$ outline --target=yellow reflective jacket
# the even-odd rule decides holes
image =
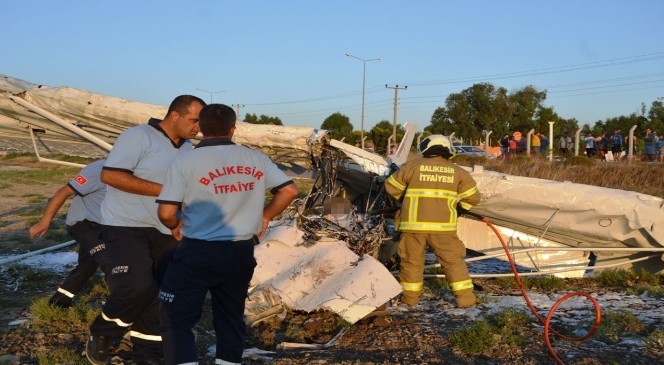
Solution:
[[[459,202],[463,208],[468,210],[473,206],[480,202],[480,195],[475,181],[467,171],[442,157],[422,157],[406,162],[400,169],[386,179],[384,184],[388,194],[398,200],[402,200],[401,208],[396,220],[396,229],[400,231],[415,232],[427,232],[431,233],[456,231],[457,223],[457,213],[456,206]]]

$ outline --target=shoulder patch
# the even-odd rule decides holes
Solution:
[[[77,184],[81,186],[85,185],[88,181],[88,179],[84,176],[79,174],[79,175],[74,178],[74,182],[75,180]]]

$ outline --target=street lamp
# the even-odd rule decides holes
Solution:
[[[213,92],[198,88],[195,89],[201,91],[211,94],[210,95],[210,103],[212,103],[212,98],[213,94],[215,94],[225,92],[225,90],[219,91],[215,91]]]
[[[362,95],[361,118],[361,148],[364,149],[364,116],[365,94],[365,83],[366,67],[366,63],[372,61],[381,61],[382,57],[371,59],[363,59],[353,55],[349,53],[344,54],[348,57],[354,58],[360,61],[362,61],[363,65],[363,72]]]

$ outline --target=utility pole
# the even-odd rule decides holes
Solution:
[[[246,105],[242,104],[232,104],[231,106],[236,109],[236,116],[239,117],[240,117],[240,109],[244,107]]]
[[[396,146],[398,145],[396,137],[396,125],[397,121],[398,101],[398,90],[403,89],[403,90],[407,89],[407,86],[400,87],[399,85],[390,86],[386,84],[385,87],[390,89],[394,89],[393,115],[393,126],[392,143],[394,144],[390,149],[390,153],[396,153]]]

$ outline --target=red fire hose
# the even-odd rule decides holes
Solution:
[[[544,339],[550,354],[557,364],[564,364],[557,355],[550,342],[549,331],[561,338],[568,341],[579,342],[583,341],[593,336],[598,329],[601,321],[601,314],[599,304],[595,298],[588,293],[580,292],[569,293],[561,298],[553,305],[545,320],[541,317],[530,301],[522,283],[514,262],[506,244],[502,236],[487,218],[471,213],[469,215],[479,218],[491,228],[500,241],[504,249],[515,277],[516,282],[527,305],[533,314],[544,327]],[[556,331],[550,327],[550,322],[556,309],[565,301],[576,296],[584,297],[590,300],[593,304],[595,312],[595,321],[593,327],[586,335],[579,337],[572,337],[566,336]]]

